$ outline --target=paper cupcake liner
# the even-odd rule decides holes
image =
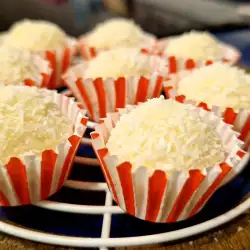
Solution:
[[[164,74],[158,71],[165,62],[158,56],[149,56],[149,63],[153,69],[154,73],[150,76],[131,77],[107,78],[85,79],[83,74],[88,66],[87,62],[78,65],[70,68],[66,74],[62,77],[65,83],[79,102],[83,104],[84,108],[86,109],[91,120],[95,121],[99,121],[99,119],[105,117],[108,112],[114,112],[119,108],[124,108],[128,104],[136,104],[139,102],[144,102],[148,99],[160,96],[163,84]]]
[[[51,69],[48,61],[43,59],[39,56],[37,55],[33,55],[33,60],[34,64],[38,67],[39,71],[39,74],[37,75],[32,76],[31,78],[27,79],[24,80],[24,85],[29,86],[34,86],[42,88],[47,88],[49,84],[52,73],[52,69]]]
[[[197,65],[208,65],[214,62],[215,61],[220,61],[234,65],[235,64],[240,60],[241,56],[241,52],[236,48],[228,44],[221,42],[220,41],[220,45],[222,52],[223,56],[220,58],[213,60],[214,59],[200,60],[196,60],[192,58],[187,59],[183,58],[179,58],[173,55],[164,55],[164,51],[167,46],[168,42],[168,38],[164,38],[159,40],[157,44],[151,50],[149,49],[143,49],[144,53],[155,54],[164,57],[168,61],[169,65],[169,73],[175,73],[181,70],[186,69],[191,69],[195,67]]]
[[[25,79],[24,81],[24,85],[31,86],[41,87],[45,87],[46,88],[49,84],[51,78],[52,72],[52,70],[49,65],[47,60],[42,60],[44,59],[39,56],[35,55],[33,57],[34,63],[39,69],[40,72],[39,75],[35,75],[28,79]],[[0,47],[3,43],[7,36],[7,32],[4,32],[0,33]]]
[[[44,81],[43,86],[49,89],[55,89],[60,87],[64,84],[61,81],[61,75],[66,72],[66,71],[70,65],[76,53],[78,48],[77,41],[75,38],[68,37],[67,42],[67,47],[53,51],[48,50],[48,51],[35,52],[34,54],[37,54],[41,56],[45,59],[49,61],[51,69],[52,69],[51,76],[48,80],[46,77],[45,83]],[[3,43],[8,34],[7,32],[4,32],[0,34],[0,45]],[[35,84],[29,81],[28,81],[26,85],[30,85],[32,86]]]
[[[61,81],[61,75],[66,72],[70,65],[73,59],[73,58],[77,52],[77,43],[76,39],[72,38],[68,38],[67,47],[62,49],[60,49],[53,51],[44,51],[40,53],[46,60],[48,60],[52,69],[52,74],[49,83],[47,84],[47,88],[51,89],[55,89],[60,87],[64,84]]]
[[[102,122],[95,127],[95,132],[91,133],[93,147],[98,158],[107,183],[114,199],[122,209],[132,215],[141,219],[153,222],[169,223],[184,220],[192,216],[201,210],[212,195],[217,189],[230,180],[240,172],[246,164],[249,158],[249,154],[245,152],[240,148],[241,142],[237,137],[237,133],[231,129],[229,125],[223,122],[221,118],[212,113],[196,108],[197,112],[201,113],[205,121],[215,127],[216,131],[220,136],[227,153],[225,161],[217,165],[202,170],[194,169],[185,172],[177,171],[169,172],[163,168],[134,167],[128,162],[123,162],[119,164],[117,156],[111,155],[106,147],[107,142],[112,130],[122,114],[130,112],[135,106],[128,106],[124,109],[120,109],[119,112],[109,114]]]
[[[65,96],[58,94],[54,91],[48,91],[48,95],[52,96],[54,101],[61,109],[62,113],[68,116],[74,126],[74,130],[68,140],[58,145],[56,150],[47,150],[43,151],[40,157],[36,156],[33,154],[26,155],[23,160],[14,157],[9,160],[8,164],[0,166],[0,206],[17,206],[36,203],[47,198],[56,192],[62,187],[70,172],[75,155],[81,139],[86,129],[87,118],[85,116],[85,112],[78,107],[77,103],[75,103],[73,98],[69,98]]]
[[[190,71],[186,70],[168,77],[166,81],[162,84],[164,85],[164,90],[167,98],[174,98],[178,101],[183,103],[183,102],[192,104],[198,107],[200,107],[208,111],[214,112],[218,116],[222,117],[225,123],[232,125],[232,128],[239,133],[239,139],[243,141],[242,148],[250,152],[250,109],[241,109],[236,111],[231,107],[223,108],[223,109],[218,106],[214,105],[210,110],[206,103],[193,100],[188,100],[185,95],[178,95],[177,90],[178,82],[190,73]]]
[[[90,60],[97,56],[100,53],[104,51],[112,49],[112,47],[104,49],[98,48],[87,43],[86,38],[86,36],[84,36],[80,38],[78,43],[79,49],[81,55],[84,60]],[[145,40],[141,45],[140,47],[143,48],[147,49],[151,51],[156,45],[156,41],[155,37],[149,34],[145,33]],[[124,47],[126,47],[125,45]]]

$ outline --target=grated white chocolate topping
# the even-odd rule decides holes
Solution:
[[[8,46],[2,46],[0,49],[0,83],[7,85],[11,84],[14,85],[24,85],[24,80],[29,79],[34,80],[34,83],[38,86],[40,83],[40,81],[36,81],[41,77],[41,70],[37,62],[38,56],[35,56],[28,51]],[[40,61],[43,63],[46,61],[39,57]]]
[[[101,53],[96,57],[90,61],[89,60],[88,66],[84,74],[84,78],[110,77],[135,76],[144,76],[152,74],[154,69],[152,67],[149,61],[150,57],[147,55],[141,53],[139,49],[133,48],[118,48],[120,49],[115,49],[107,51]]]
[[[5,165],[11,157],[17,157],[23,159],[23,156],[29,154],[34,154],[40,156],[43,151],[51,149],[55,150],[57,145],[66,141],[73,134],[73,126],[68,118],[62,114],[58,106],[53,101],[47,90],[24,86],[20,87],[8,85],[10,86],[0,86],[0,162]]]
[[[176,37],[170,38],[169,39],[168,43],[164,52],[164,54],[178,57],[187,59],[190,58],[197,60],[217,59],[222,57],[222,52],[221,47],[219,43],[213,35],[207,32],[192,31]]]
[[[239,68],[218,62],[208,66],[203,67],[199,69],[194,70],[180,81],[178,85],[178,94],[183,94],[189,99],[207,103],[211,109],[212,105],[216,105],[223,108],[230,107],[236,110],[243,108],[250,109],[250,75],[245,73],[245,71]]]
[[[174,170],[183,171],[191,169],[203,169],[217,164],[223,162],[225,158],[225,154],[221,140],[213,128],[205,123],[191,105],[184,105],[172,100],[165,100],[162,96],[148,101],[140,105],[128,113],[121,116],[114,129],[111,131],[111,135],[107,143],[107,147],[111,155],[117,155],[119,162],[127,161],[131,162],[133,167],[142,166],[153,168],[159,168],[171,171]]]
[[[5,42],[6,43],[13,46],[34,51],[53,50],[60,49],[66,46],[67,42],[67,37],[63,30],[57,25],[47,21],[38,20],[34,20],[24,19],[14,24],[10,29],[6,37]]]
[[[116,47],[140,47],[145,38],[145,35],[143,31],[139,26],[135,24],[133,20],[122,18],[114,18],[97,25],[93,30],[89,33],[84,38],[89,45],[99,48],[103,49],[107,49]]]

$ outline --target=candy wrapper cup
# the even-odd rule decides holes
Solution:
[[[47,150],[43,151],[40,157],[34,155],[29,153],[21,159],[15,157],[11,158],[7,164],[0,166],[0,206],[17,206],[29,204],[33,204],[41,200],[47,199],[50,196],[56,192],[62,187],[70,172],[75,154],[78,148],[81,139],[86,129],[87,118],[85,116],[86,112],[79,108],[74,99],[59,94],[55,91],[43,90],[48,91],[48,95],[52,96],[53,100],[60,108],[63,114],[65,114],[70,120],[74,126],[73,129],[72,134],[67,141],[63,142],[57,146],[56,150]]]
[[[47,86],[47,88],[51,89],[55,89],[63,86],[63,82],[61,80],[61,76],[66,72],[70,65],[73,59],[77,52],[77,43],[76,39],[72,38],[68,38],[67,43],[67,47],[60,49],[52,51],[45,51],[38,53],[41,55],[47,60],[48,60],[52,69],[52,74],[49,82]]]
[[[173,98],[180,102],[190,103],[205,110],[214,112],[218,116],[222,117],[225,123],[230,124],[235,131],[238,132],[239,140],[243,141],[242,148],[245,150],[250,152],[250,109],[241,109],[236,111],[231,107],[223,108],[219,108],[221,107],[215,105],[210,108],[206,103],[193,100],[188,100],[185,95],[178,95],[178,85],[179,81],[189,74],[190,74],[191,70],[184,70],[176,74],[170,75],[164,82],[164,90],[167,98]]]
[[[215,191],[230,180],[240,172],[246,164],[249,158],[249,154],[245,152],[240,148],[241,142],[237,137],[237,133],[231,129],[230,125],[223,122],[221,118],[212,113],[198,108],[194,108],[197,112],[201,114],[205,122],[209,124],[214,128],[221,138],[226,152],[226,157],[225,161],[217,165],[202,170],[198,169],[194,169],[187,171],[174,171],[170,172],[163,168],[133,167],[130,162],[125,162],[119,163],[117,156],[111,155],[106,147],[108,139],[121,115],[130,112],[136,106],[128,106],[124,109],[119,109],[119,112],[111,113],[99,124],[95,128],[95,132],[91,133],[93,147],[98,158],[107,183],[114,199],[120,207],[131,215],[141,219],[153,222],[166,223],[175,222],[187,219],[200,211]]]
[[[87,43],[87,41],[86,36],[82,36],[79,40],[78,44],[79,50],[81,55],[84,60],[90,60],[97,56],[99,53],[112,49],[112,47],[108,48],[98,48]],[[154,50],[154,49],[156,45],[156,38],[150,34],[146,33],[145,34],[145,39],[140,46],[141,48],[145,48],[147,50]]]
[[[33,53],[39,55],[49,62],[49,64],[52,70],[49,79],[44,80],[43,87],[45,87],[49,89],[55,89],[63,86],[63,83],[61,81],[61,75],[66,72],[72,61],[74,56],[76,55],[78,49],[77,40],[74,38],[68,37],[67,40],[67,45],[65,48],[52,51],[46,50],[48,51],[43,51],[35,52]],[[0,45],[4,43],[6,38],[8,34],[7,32],[4,32],[0,34]],[[33,86],[35,84],[29,83],[25,85],[29,85]]]
[[[222,57],[215,60],[211,59],[203,60],[196,60],[192,58],[187,59],[183,58],[178,58],[174,55],[166,54],[164,52],[168,45],[168,38],[165,38],[158,40],[157,44],[150,50],[148,49],[144,49],[144,53],[155,54],[161,56],[168,60],[170,65],[169,69],[170,73],[175,73],[186,68],[189,69],[195,67],[195,65],[205,65],[210,64],[214,61],[220,61],[234,65],[240,60],[241,56],[241,52],[236,48],[228,44],[221,42],[220,41],[220,45],[222,53]],[[185,64],[182,63],[185,62]]]
[[[24,81],[24,85],[30,86],[43,87],[47,88],[48,84],[49,85],[52,73],[52,70],[47,60],[45,60],[40,56],[38,55],[34,55],[33,57],[33,61],[36,66],[38,67],[40,72],[39,75],[35,75],[31,77],[33,78],[25,79]],[[0,46],[4,43],[5,39],[7,36],[7,32],[3,32],[1,33],[0,34]]]
[[[99,121],[99,119],[105,117],[108,112],[114,112],[119,108],[124,108],[128,104],[136,104],[139,102],[144,102],[148,99],[160,96],[163,84],[164,77],[163,73],[161,74],[160,70],[166,62],[157,56],[149,56],[148,59],[154,73],[150,76],[131,77],[107,78],[85,79],[84,74],[88,66],[88,61],[70,68],[67,73],[63,76],[63,80],[68,87],[79,102],[82,103],[92,121]]]
[[[48,61],[43,59],[39,56],[37,55],[33,55],[33,61],[34,63],[38,68],[40,72],[38,75],[35,75],[28,79],[25,79],[24,81],[24,85],[29,86],[34,86],[42,88],[47,88],[50,82],[51,77],[52,73],[52,69],[51,69]]]

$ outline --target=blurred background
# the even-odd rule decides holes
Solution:
[[[211,31],[232,30],[247,27],[250,23],[250,1],[222,0],[0,0],[0,30],[4,31],[14,22],[23,18],[44,19],[49,20],[58,24],[69,34],[75,36],[79,36],[92,28],[99,22],[111,17],[118,16],[126,16],[135,19],[137,23],[141,25],[143,29],[160,37],[177,34],[194,29],[202,30],[207,29]]]

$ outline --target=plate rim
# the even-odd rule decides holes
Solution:
[[[56,235],[39,231],[35,231],[13,225],[0,220],[0,231],[7,234],[17,237],[41,243],[50,244],[61,246],[76,247],[89,247],[93,248],[102,247],[120,247],[127,246],[146,245],[154,243],[159,243],[168,242],[181,239],[200,234],[215,228],[224,224],[239,216],[240,215],[250,208],[250,197],[243,202],[237,206],[225,213],[214,218],[190,227],[163,233],[151,235],[133,237],[111,238],[100,238],[78,237]]]

